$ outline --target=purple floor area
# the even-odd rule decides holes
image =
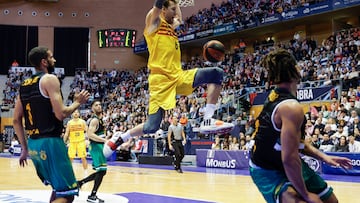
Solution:
[[[148,194],[144,193],[132,192],[130,193],[119,193],[116,195],[120,195],[129,199],[131,199],[131,202],[134,202],[145,203],[143,202],[150,203],[168,202],[175,203],[212,203],[207,201],[202,201],[190,199],[186,199],[174,197],[170,197],[158,195]]]

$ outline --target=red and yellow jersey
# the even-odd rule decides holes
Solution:
[[[77,120],[72,119],[68,122],[69,134],[69,142],[75,142],[84,141],[85,139],[86,122],[82,119],[75,119]]]
[[[175,80],[178,76],[179,72],[182,72],[181,56],[180,45],[177,34],[172,26],[164,20],[165,19],[160,18],[160,24],[155,32],[149,33],[145,30],[144,34],[147,44],[149,52],[148,67],[151,73],[159,73],[167,76]]]
[[[185,71],[182,70],[180,45],[178,38],[173,26],[160,17],[160,23],[154,32],[149,32],[145,28],[144,33],[149,52],[148,67],[150,71],[150,74],[148,78],[150,95],[149,102],[149,114],[153,114],[157,112],[160,107],[165,110],[171,109],[176,106],[176,95],[188,95],[192,93],[193,89],[192,85],[196,71],[196,69]]]

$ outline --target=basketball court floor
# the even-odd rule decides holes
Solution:
[[[170,166],[149,165],[127,162],[109,162],[108,171],[99,190],[98,195],[100,198],[104,199],[106,203],[200,203],[239,203],[243,202],[260,203],[265,202],[250,178],[247,170],[219,169],[204,168],[193,166],[183,166],[183,174],[178,173]],[[28,166],[21,168],[18,163],[18,157],[14,156],[0,154],[0,203],[15,203],[19,202],[23,203],[28,202],[47,203],[51,192],[50,186],[44,186],[37,177],[33,166],[31,160],[28,160]],[[340,202],[357,202],[360,189],[360,176],[346,176],[324,175],[324,177],[333,188]],[[78,197],[76,197],[74,202],[85,202],[93,186],[93,182],[89,182],[83,186]],[[77,180],[93,172],[90,164],[86,175],[80,163],[76,160],[73,165]]]

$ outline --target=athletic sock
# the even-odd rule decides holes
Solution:
[[[91,196],[96,196],[97,191],[92,191],[91,194]]]
[[[121,139],[122,137],[123,142],[127,142],[130,138],[131,137],[130,132],[130,130],[126,131],[125,133],[121,134]]]
[[[211,119],[214,114],[214,113],[216,109],[216,104],[206,104],[205,108],[204,117],[205,121],[207,119]]]

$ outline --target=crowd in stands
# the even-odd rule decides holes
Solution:
[[[246,52],[245,47],[238,47],[225,56],[225,60],[219,65],[226,72],[223,86],[223,90],[218,102],[217,119],[233,122],[236,126],[232,134],[221,136],[215,136],[214,149],[238,149],[249,150],[253,143],[251,134],[254,130],[254,117],[249,111],[249,93],[256,91],[265,92],[272,88],[272,84],[267,83],[267,72],[259,64],[261,57],[276,48],[283,48],[293,53],[298,62],[302,79],[301,87],[318,87],[324,85],[340,85],[343,93],[338,96],[332,95],[333,103],[330,107],[324,106],[320,109],[312,108],[311,112],[306,113],[307,117],[306,140],[324,151],[351,151],[357,149],[354,143],[360,142],[359,126],[358,122],[360,113],[360,85],[359,81],[360,59],[360,28],[352,28],[337,32],[320,42],[308,38],[304,39],[295,34],[293,39],[287,42],[273,42],[264,44],[258,43],[254,44],[254,52]],[[70,87],[71,92],[66,102],[71,104],[74,94],[82,89],[87,89],[91,94],[90,102],[95,99],[101,100],[104,107],[104,118],[109,132],[120,131],[124,132],[145,121],[147,116],[148,86],[147,78],[148,74],[148,68],[144,67],[133,72],[129,71],[81,71],[77,72]],[[260,16],[282,11],[297,6],[302,6],[304,1],[277,1],[270,3],[259,1],[246,1],[242,3],[237,0],[230,0],[218,6],[212,5],[210,9],[205,8],[187,19],[183,32],[189,32],[198,31],[214,24],[226,23],[232,21],[242,21],[249,16]],[[166,113],[160,129],[166,133],[169,120],[174,113],[180,116],[185,115],[188,120],[180,120],[186,128],[185,132],[189,138],[200,137],[195,132],[201,121],[206,101],[206,86],[199,86],[190,96],[178,96],[176,108]],[[13,104],[21,81],[30,76],[30,72],[9,72],[4,93],[4,103]],[[194,56],[191,60],[182,62],[185,70],[196,67],[204,67],[208,65],[200,56]],[[82,114],[85,120],[90,116],[89,106],[82,106]]]
[[[230,23],[238,25],[242,25],[246,29],[248,24],[252,24],[259,25],[263,18],[269,16],[276,14],[282,14],[282,13],[296,8],[318,3],[325,0],[309,0],[279,1],[266,1],[244,0],[229,0],[225,1],[218,5],[213,4],[208,8],[204,8],[198,11],[198,13],[192,15],[186,18],[182,27],[179,29],[179,33],[183,35],[211,29],[219,25],[222,25]]]

